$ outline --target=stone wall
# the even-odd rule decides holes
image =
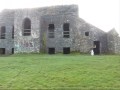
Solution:
[[[119,34],[114,30],[116,29],[113,29],[109,31],[107,35],[108,49],[108,53],[117,54],[119,54],[120,52],[120,39]]]
[[[73,15],[71,16],[77,17],[78,15],[78,13],[77,6],[75,5],[68,6],[70,5],[66,6],[61,6],[46,8],[27,9],[20,10],[16,10],[15,13],[14,23],[15,29],[15,40],[14,38],[15,46],[15,53],[25,52],[29,53],[30,52],[38,52],[43,49],[43,44],[42,39],[43,41],[44,36],[42,35],[45,35],[44,32],[47,34],[47,28],[44,28],[44,26],[48,27],[48,24],[52,22],[57,26],[59,25],[59,27],[55,29],[57,29],[60,28],[61,28],[62,23],[67,21],[67,17],[68,18],[72,18],[69,16]],[[25,18],[29,18],[30,19],[32,23],[31,24],[31,31],[32,35],[30,36],[24,36],[22,35],[23,25],[22,25]],[[48,46],[49,47],[53,43],[54,39],[52,40],[48,40],[46,39],[46,49],[45,47],[46,51]],[[64,43],[59,41],[64,41],[62,40],[57,39],[59,38],[55,38],[61,43],[56,43],[56,45],[57,45],[63,44]],[[56,33],[56,37],[59,33],[59,31],[57,32]],[[46,17],[46,21],[47,23],[43,23],[45,22],[45,20],[42,19],[45,19]],[[60,31],[62,35],[62,30],[60,29],[59,30],[60,30]],[[33,47],[30,46],[30,44],[34,44],[32,45]],[[47,36],[46,34],[45,38],[47,38]],[[59,51],[60,50],[58,46]],[[39,48],[41,47],[42,49]],[[64,20],[65,18],[66,20]],[[69,42],[68,40],[67,42]]]
[[[15,53],[20,53],[27,52],[25,53],[34,52],[39,52],[40,42],[40,38],[39,40],[40,36],[40,32],[39,34],[40,30],[40,17],[37,11],[35,10],[28,9],[24,9],[22,10],[16,10],[15,13],[14,23],[15,31],[15,37],[14,41],[15,49]],[[22,31],[23,33],[23,22],[25,18],[29,18],[31,21],[31,35],[29,36],[23,36]]]
[[[12,52],[12,48],[14,48],[15,53],[29,53],[33,52],[36,53],[43,52],[48,53],[48,48],[53,47],[55,48],[55,53],[63,52],[63,47],[70,47],[70,51],[76,51],[85,53],[89,53],[91,49],[95,48],[94,43],[94,41],[99,41],[100,43],[100,48],[99,46],[100,52],[101,53],[105,53],[109,52],[114,53],[120,53],[120,37],[119,39],[118,35],[113,35],[113,31],[111,34],[111,32],[107,33],[99,29],[83,20],[84,19],[79,18],[78,13],[78,6],[76,5],[65,5],[61,6],[55,6],[42,8],[26,9],[5,10],[0,14],[0,27],[5,26],[6,28],[6,39],[0,39],[0,48],[6,48],[6,54],[11,54]],[[31,35],[29,36],[23,36],[22,31],[23,33],[23,21],[26,19],[24,18],[29,18],[31,22]],[[70,37],[71,38],[64,38],[63,35],[63,24],[65,23],[69,23]],[[54,24],[55,28],[54,35],[55,33],[55,37],[53,38],[48,38],[48,28],[49,24]],[[14,41],[12,38],[12,30],[14,26]],[[85,34],[86,32],[90,34],[87,37]]]
[[[12,10],[3,10],[1,14],[0,15],[0,30],[2,26],[5,26],[6,30],[5,39],[0,39],[0,48],[5,48],[6,49],[5,54],[11,54],[12,53],[12,49],[14,46],[14,40],[12,38],[12,31],[14,23],[14,11]]]
[[[93,26],[80,18],[77,22],[77,27],[79,28],[78,31],[80,33],[76,33],[75,37],[76,36],[75,40],[76,44],[76,46],[75,44],[76,50],[80,50],[80,52],[89,53],[92,48],[94,47],[94,43],[92,42],[97,41],[101,42],[100,43],[100,53],[106,53],[107,51],[107,37],[105,32],[99,29],[94,26]],[[89,34],[89,36],[86,36],[85,33],[86,32],[90,33]]]
[[[76,18],[78,17],[74,16],[67,14],[69,15],[56,15],[52,16],[54,15],[50,16],[52,15],[48,16],[43,16],[42,19],[43,19],[41,23],[41,40],[42,42],[45,38],[46,43],[45,47],[46,46],[46,52],[49,47],[55,47],[56,51],[56,53],[58,52],[62,52],[64,46],[65,47],[70,47],[71,51],[75,51],[74,47],[74,43],[75,44],[73,40],[74,40],[75,36],[74,35],[79,32],[75,31],[77,30],[76,26],[75,22],[76,24],[75,18]],[[63,24],[65,23],[69,23],[70,25],[70,38],[64,38],[63,35]],[[54,31],[55,35],[55,38],[48,38],[48,25],[51,24],[52,22],[55,26],[55,33]],[[44,46],[44,43],[41,48],[42,50]]]

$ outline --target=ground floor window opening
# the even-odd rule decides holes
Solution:
[[[0,54],[3,55],[5,54],[5,48],[0,48]]]
[[[51,54],[55,54],[55,48],[48,48],[48,53]]]
[[[70,47],[64,47],[63,50],[63,54],[70,54]]]

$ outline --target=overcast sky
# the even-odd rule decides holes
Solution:
[[[119,0],[0,0],[0,11],[4,10],[2,9],[7,9],[24,8],[29,8],[42,7],[56,5],[74,4],[77,4],[79,7],[79,14],[80,18],[84,19],[85,20],[95,26],[105,31],[108,31],[113,28],[116,28],[119,33],[120,31],[119,27],[120,19],[120,4]]]

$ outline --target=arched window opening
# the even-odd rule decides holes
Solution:
[[[29,18],[25,18],[23,24],[23,36],[30,36],[31,34],[31,20]]]

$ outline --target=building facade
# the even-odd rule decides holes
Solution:
[[[65,5],[63,6],[56,6],[40,8],[28,9],[5,10],[3,10],[0,14],[0,54],[4,54],[23,53],[32,53],[32,52],[36,53],[40,53],[42,52],[51,54],[60,53],[69,54],[70,52],[74,52],[89,53],[92,48],[96,54],[107,53],[111,52],[114,53],[120,53],[112,48],[118,48],[120,44],[115,45],[111,44],[112,40],[116,40],[116,35],[113,35],[114,39],[110,36],[111,34],[103,31],[88,23],[79,17],[78,12],[78,6],[76,5]],[[117,39],[119,38],[117,35]]]

